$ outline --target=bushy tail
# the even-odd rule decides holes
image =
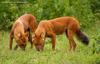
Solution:
[[[90,44],[89,43],[89,40],[87,36],[82,33],[80,29],[76,31],[76,34],[77,36],[82,42],[83,43],[86,45]]]

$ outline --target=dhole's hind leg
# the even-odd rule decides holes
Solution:
[[[67,37],[69,41],[70,49],[69,50],[73,49],[72,48],[72,44],[69,38],[70,34],[69,36],[68,33],[69,35],[68,30],[66,30],[66,39]]]
[[[17,50],[18,46],[17,44],[14,49],[15,50]]]
[[[10,43],[9,41],[10,45],[9,43],[10,50],[12,50],[13,39],[13,35],[14,34],[10,33]]]
[[[69,40],[70,48],[69,50],[73,49],[74,51],[76,47],[76,44],[73,38],[74,34],[75,33],[71,30],[68,30],[66,35],[67,35]]]

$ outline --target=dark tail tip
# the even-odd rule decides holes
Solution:
[[[78,37],[83,43],[83,44],[88,45],[89,44],[89,40],[87,36],[80,31],[82,30],[78,30],[77,29],[76,34]]]
[[[87,45],[89,44],[89,38],[88,40],[87,36],[84,36],[82,40],[83,43]]]

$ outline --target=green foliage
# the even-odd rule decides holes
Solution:
[[[86,0],[82,1],[84,0],[77,0],[77,3],[76,1],[75,3],[76,0],[75,0],[71,2],[71,6],[72,4],[71,8],[71,12],[70,13],[72,12],[73,15],[78,18],[78,21],[79,19],[81,23],[84,28],[87,27],[92,24],[94,20],[94,15],[93,17],[92,11],[90,7],[90,1]]]
[[[41,20],[46,19],[50,19],[63,16],[73,16],[79,20],[83,28],[87,28],[92,25],[92,24],[94,21],[94,16],[92,12],[91,5],[92,5],[94,1],[93,2],[88,0],[83,0],[85,1],[81,0],[16,0],[18,1],[12,0],[14,1],[10,0],[3,0],[5,1],[1,1],[0,6],[1,10],[0,8],[0,30],[9,30],[11,27],[13,23],[17,18],[26,13],[30,13],[34,15],[35,16],[36,16],[38,23]]]
[[[100,0],[91,0],[91,8],[93,11],[93,13],[95,13],[99,12],[100,14]]]

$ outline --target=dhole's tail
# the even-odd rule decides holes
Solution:
[[[82,42],[83,43],[86,45],[90,44],[89,43],[89,40],[87,36],[82,33],[80,29],[76,31],[76,34],[77,36]]]

